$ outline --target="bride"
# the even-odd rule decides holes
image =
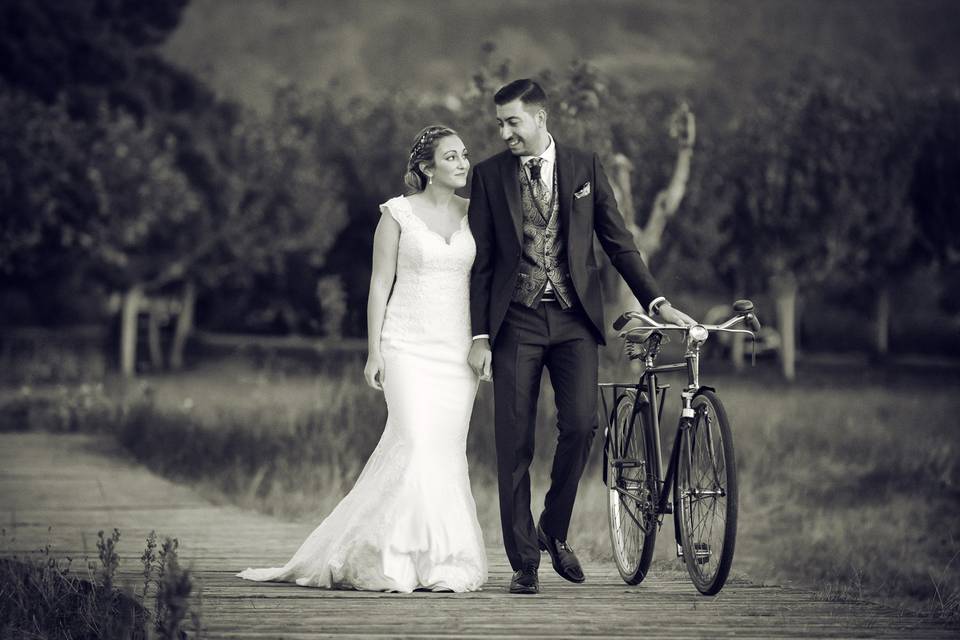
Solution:
[[[464,592],[478,590],[488,578],[485,550],[469,482],[465,447],[478,380],[466,361],[471,343],[469,308],[469,277],[476,249],[467,221],[467,201],[454,193],[465,186],[469,164],[466,148],[454,130],[432,125],[419,132],[408,158],[405,180],[413,195],[395,197],[380,206],[382,214],[374,236],[373,268],[368,303],[369,353],[364,372],[368,384],[384,393],[388,411],[384,433],[352,490],[310,535],[284,567],[246,570],[237,575],[248,580],[293,582],[305,586],[403,592],[423,590]]]

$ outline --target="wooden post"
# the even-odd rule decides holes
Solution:
[[[137,323],[139,310],[143,299],[143,290],[140,284],[133,286],[124,293],[121,310],[121,336],[120,355],[121,371],[124,376],[131,377],[135,375],[137,335]]]

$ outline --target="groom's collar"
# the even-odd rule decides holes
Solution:
[[[556,164],[556,150],[557,148],[552,135],[548,134],[549,140],[547,148],[538,156],[528,155],[530,156],[521,156],[520,160],[522,165],[524,165],[531,160],[536,157],[542,158],[549,166],[554,166],[550,163]]]

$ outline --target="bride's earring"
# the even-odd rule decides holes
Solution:
[[[432,184],[433,180],[432,174],[431,176],[428,176],[428,184]]]

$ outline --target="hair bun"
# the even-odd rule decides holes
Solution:
[[[422,191],[425,187],[423,180],[422,173],[418,170],[409,169],[404,175],[403,179],[405,184],[412,189],[416,191]]]

